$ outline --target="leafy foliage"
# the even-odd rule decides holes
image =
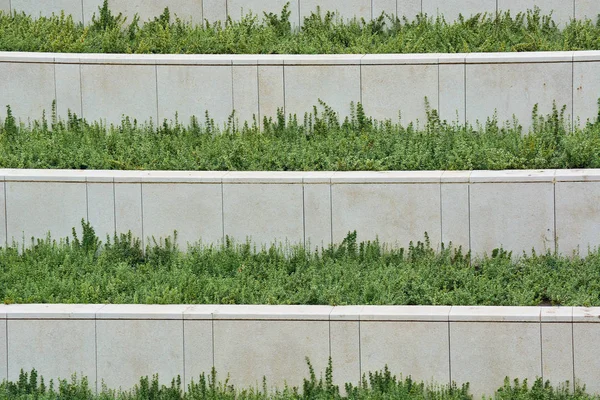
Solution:
[[[434,18],[420,14],[413,20],[382,15],[372,21],[356,20],[345,21],[333,12],[316,12],[306,17],[299,28],[292,27],[289,4],[284,7],[280,14],[266,13],[261,17],[249,13],[238,21],[230,20],[196,25],[172,16],[167,7],[161,15],[140,24],[138,16],[129,21],[120,14],[112,14],[106,0],[88,26],[84,26],[63,13],[49,17],[33,18],[23,13],[0,13],[0,51],[11,51],[105,53],[261,54],[393,53],[431,53],[584,50],[600,50],[600,21],[574,20],[564,26],[557,25],[550,15],[542,15],[538,9],[512,15],[508,12],[476,15],[469,18],[461,17],[457,22],[446,22],[443,17]]]
[[[322,248],[293,246],[276,243],[268,247],[257,247],[250,242],[236,243],[229,238],[221,245],[192,244],[183,252],[174,239],[150,240],[145,248],[129,233],[106,238],[102,244],[89,224],[83,222],[83,236],[56,241],[49,238],[32,241],[31,246],[13,245],[0,250],[0,299],[6,303],[93,303],[208,304],[327,304],[336,305],[359,304],[394,305],[509,305],[518,306],[548,304],[576,306],[600,306],[600,250],[593,251],[586,257],[534,253],[517,256],[500,249],[485,257],[474,258],[451,245],[433,249],[427,238],[422,242],[410,243],[407,248],[388,247],[377,242],[359,242],[356,232],[352,232],[339,244]]]
[[[401,379],[395,376],[386,368],[382,371],[371,372],[363,375],[361,382],[356,385],[349,383],[345,385],[346,395],[340,395],[340,388],[332,383],[332,362],[331,358],[325,373],[325,379],[317,377],[309,361],[309,378],[304,380],[302,387],[285,387],[281,390],[269,391],[265,380],[262,388],[236,388],[226,380],[222,382],[218,381],[218,376],[214,368],[210,374],[202,374],[188,385],[187,391],[183,392],[180,377],[173,379],[170,385],[160,385],[157,375],[141,378],[139,383],[131,390],[112,390],[103,386],[97,395],[90,387],[86,377],[79,379],[75,376],[68,380],[59,380],[56,386],[52,380],[47,385],[35,369],[28,373],[21,371],[17,382],[5,381],[0,384],[0,400],[139,400],[153,400],[157,399],[170,400],[384,400],[388,399],[403,400],[473,400],[468,383],[458,387],[455,383],[444,385],[426,384],[415,381],[410,377]],[[496,391],[494,398],[500,400],[587,400],[599,398],[587,393],[583,387],[577,386],[572,391],[567,384],[555,387],[538,377],[530,387],[527,380],[520,381],[516,379],[512,382],[507,378],[503,386]]]
[[[238,123],[233,115],[227,124],[218,127],[208,116],[202,125],[194,117],[187,126],[177,120],[156,125],[151,122],[144,125],[125,117],[119,126],[106,126],[96,122],[91,123],[70,114],[66,120],[57,119],[54,111],[50,122],[44,117],[27,125],[18,123],[9,108],[4,123],[0,123],[0,168],[36,168],[144,170],[294,170],[299,171],[322,170],[438,170],[573,168],[600,168],[600,118],[573,130],[564,115],[565,109],[554,109],[550,115],[540,116],[535,108],[533,116],[534,124],[527,132],[516,121],[501,123],[494,117],[476,126],[441,120],[435,110],[428,110],[424,123],[404,125],[400,122],[375,121],[367,116],[362,105],[351,106],[351,116],[343,120],[326,104],[320,112],[316,108],[301,121],[295,116],[286,117],[281,111],[275,119],[264,119],[260,128],[256,121],[251,125]]]

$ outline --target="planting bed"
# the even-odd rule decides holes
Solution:
[[[35,19],[24,14],[0,14],[0,51],[93,53],[186,54],[349,54],[506,52],[600,50],[600,28],[594,15],[589,19],[573,20],[566,24],[557,24],[551,15],[544,15],[539,11],[490,13],[467,20],[448,22],[441,18],[437,19],[423,15],[405,20],[385,16],[369,22],[339,20],[332,13],[312,14],[305,19],[300,29],[293,28],[289,20],[291,11],[285,7],[280,13],[267,16],[249,16],[241,20],[208,25],[193,25],[174,18],[167,12],[149,21],[127,21],[104,7],[95,20],[85,26],[59,15],[49,18]]]
[[[85,224],[83,236],[73,238],[67,243],[55,244],[48,239],[38,241],[31,249],[20,253],[17,245],[0,251],[0,300],[6,303],[84,303],[201,304],[284,304],[467,305],[527,306],[545,304],[580,306],[600,306],[598,283],[600,279],[600,251],[595,251],[584,257],[567,257],[550,254],[511,257],[508,253],[498,250],[489,257],[471,257],[457,248],[432,249],[429,242],[415,243],[406,249],[392,249],[377,243],[359,243],[355,234],[349,234],[341,244],[314,251],[298,246],[275,244],[262,250],[249,242],[237,244],[228,239],[226,244],[208,247],[199,245],[178,249],[171,240],[149,243],[144,252],[140,241],[126,235],[110,238],[98,238],[91,227]]]

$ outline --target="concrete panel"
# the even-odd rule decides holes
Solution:
[[[101,8],[103,4],[103,0],[82,0],[83,14],[83,21],[85,25],[89,25],[91,22],[95,14],[96,20],[99,16],[99,8]],[[131,21],[129,18],[128,20],[130,23]]]
[[[222,195],[222,189],[220,183],[210,184],[191,184],[179,183],[175,184],[159,183],[144,183],[143,192],[143,207],[144,237],[149,238],[154,237],[157,241],[161,238],[172,237],[177,230],[177,241],[181,249],[187,249],[187,245],[201,241],[205,243],[215,243],[223,240]]]
[[[10,7],[10,0],[0,0],[0,12],[7,13],[11,12]]]
[[[202,23],[203,19],[202,14],[202,0],[155,0],[151,1],[135,0],[109,0],[109,7],[116,12],[119,12],[126,16],[128,21],[132,21],[135,14],[138,14],[141,22],[152,20],[162,14],[165,8],[169,8],[172,22],[177,17],[186,22]]]
[[[318,110],[323,110],[319,105],[319,99],[339,113],[342,118],[350,115],[350,102],[358,103],[361,99],[360,92],[360,65],[285,65],[285,110],[287,115],[295,113],[301,121],[305,113],[312,112],[314,106],[319,106]]]
[[[0,247],[4,247],[8,245],[7,237],[6,204],[6,189],[5,184],[3,176],[0,180]],[[2,215],[2,211],[4,211],[4,215]]]
[[[382,15],[383,12],[387,16],[397,16],[397,0],[373,0],[372,11],[372,18],[375,19]],[[412,18],[420,12],[420,2],[419,5],[419,10],[412,16],[412,9],[416,9],[416,0],[412,0],[405,2],[408,4],[402,4],[405,12],[408,11]]]
[[[214,357],[216,370],[230,373],[230,383],[238,387],[262,387],[263,376],[266,377],[268,387],[282,387],[285,382],[291,386],[300,386],[304,378],[308,377],[307,356],[315,369],[317,376],[323,375],[327,365],[329,353],[329,321],[244,320],[214,320]]]
[[[451,242],[454,248],[462,247],[464,254],[470,250],[470,229],[469,222],[470,218],[469,211],[469,185],[465,183],[442,183],[441,187],[442,229],[442,236],[441,240],[446,246]]]
[[[426,97],[433,109],[437,108],[438,100],[438,65],[362,65],[362,101],[367,115],[379,120],[390,119],[396,123],[400,111],[403,125],[419,120],[423,126],[426,122],[425,103]]]
[[[107,64],[101,65],[85,64],[81,66],[82,82],[82,104],[84,117],[90,121],[106,121],[108,124],[112,123],[119,124],[124,116],[128,116],[141,122],[145,122],[151,118],[156,122],[157,114],[157,103],[155,65],[123,65]]]
[[[64,118],[68,115],[68,110],[80,117],[82,116],[81,79],[80,70],[80,65],[74,64],[55,64],[56,72],[55,71],[56,88],[56,104],[57,114]]]
[[[567,381],[571,383],[571,388],[574,381],[573,368],[573,328],[572,319],[573,309],[570,307],[543,307],[541,313],[542,367],[543,377],[545,381],[549,380],[553,385],[557,386],[563,384]]]
[[[518,255],[522,252],[530,253],[533,248],[538,252],[553,251],[555,246],[554,239],[554,191],[552,183],[475,183],[470,186],[471,250],[478,254],[489,253],[494,249],[501,247]]]
[[[576,62],[573,64],[574,72],[574,82],[573,97],[574,117],[579,119],[579,126],[585,125],[587,119],[594,123],[599,117],[600,113],[598,109],[598,100],[600,97],[600,81],[594,77],[600,76],[600,62]],[[598,56],[600,60],[600,51]]]
[[[566,112],[569,117],[572,113],[572,64],[565,62],[547,62],[543,63],[510,63],[488,64],[467,64],[466,97],[467,121],[472,123],[479,121],[483,123],[497,111],[499,121],[512,120],[514,115],[526,131],[532,125],[531,114],[535,104],[539,105],[539,114],[543,115],[551,112],[554,101],[559,109],[564,105],[568,106]]]
[[[23,238],[28,245],[32,237],[44,239],[49,231],[53,239],[58,239],[72,236],[72,228],[76,228],[81,233],[81,220],[87,218],[86,187],[85,182],[28,182],[6,181],[6,190],[7,233],[9,244],[13,239],[20,242]]]
[[[588,250],[596,248],[600,243],[599,235],[600,211],[600,205],[598,201],[600,194],[600,182],[556,182],[556,233],[559,252],[567,255],[577,250],[583,256],[588,255]]]
[[[304,238],[303,219],[303,197],[301,184],[252,184],[228,183],[224,182],[223,191],[223,205],[225,234],[239,242],[243,242],[250,237],[254,243],[259,244],[271,245],[274,240],[283,242],[287,240],[292,243],[303,243]]]
[[[600,380],[597,379],[600,368],[600,349],[596,346],[590,346],[590,343],[595,343],[600,335],[600,308],[583,308],[575,307],[573,310],[573,337],[574,359],[574,371],[575,381],[580,384],[586,386],[587,393],[600,393]]]
[[[513,16],[520,12],[524,13],[528,10],[532,10],[537,6],[541,11],[542,15],[548,15],[552,12],[552,19],[558,24],[567,24],[574,16],[573,0],[542,0],[498,0],[498,9],[502,11],[510,11]]]
[[[429,17],[443,16],[446,21],[451,22],[458,19],[460,13],[466,18],[470,17],[476,14],[482,13],[495,14],[496,10],[496,0],[448,0],[444,1],[434,0],[422,0],[422,11]]]
[[[232,87],[232,65],[214,66],[204,65],[174,66],[157,66],[158,82],[158,93],[159,121],[166,119],[174,119],[176,112],[180,121],[187,123],[194,114],[202,122],[207,109],[210,117],[220,125],[225,122],[233,110]]]
[[[35,368],[46,381],[59,378],[68,379],[76,372],[79,376],[88,376],[93,387],[96,374],[95,355],[95,324],[93,318],[85,320],[8,320],[8,350],[9,368],[8,379],[14,381],[18,380],[20,370],[29,371]]]
[[[323,178],[324,182],[319,183],[314,181],[307,183],[307,178],[305,178],[304,191],[304,213],[305,239],[307,246],[309,242],[313,248],[322,246],[327,247],[331,242],[331,195],[330,178],[325,177],[331,173],[324,173]]]
[[[130,388],[138,382],[141,376],[151,376],[158,373],[161,383],[170,383],[171,379],[184,375],[183,342],[183,322],[180,314],[178,319],[106,319],[98,313],[97,328],[97,365],[98,381],[104,380],[107,386],[113,388]]]
[[[279,66],[268,65],[259,65],[258,68],[259,92],[259,109],[260,121],[261,125],[264,118],[273,118],[277,116],[277,111],[279,108],[284,109],[285,104],[284,93],[284,80],[283,65]]]
[[[203,19],[211,24],[217,21],[225,21],[227,18],[227,0],[203,0]]]
[[[418,381],[441,384],[449,383],[450,373],[448,324],[447,320],[449,307],[440,307],[436,308],[415,306],[383,307],[365,306],[361,313],[360,332],[361,372],[382,370],[386,366],[395,374],[401,374],[405,377],[409,376]]]
[[[479,398],[483,395],[492,395],[496,388],[501,387],[506,376],[513,378],[526,379],[530,382],[534,381],[536,377],[541,377],[541,357],[540,326],[539,322],[513,322],[509,323],[489,322],[454,322],[450,321],[450,348],[452,371],[452,380],[460,384],[469,382],[471,392],[475,398]]]
[[[142,190],[141,183],[129,183],[115,182],[114,190],[115,200],[115,225],[117,234],[127,233],[131,231],[133,236],[142,240],[142,244],[145,243],[145,236],[143,230],[142,201]]]
[[[235,116],[241,126],[246,122],[251,126],[254,120],[259,124],[259,122],[258,71],[258,65],[248,66],[233,65],[233,108],[235,111]]]
[[[88,210],[88,219],[95,231],[97,236],[104,242],[106,242],[107,234],[111,239],[116,232],[115,217],[115,188],[113,182],[87,182]]]
[[[6,326],[7,328],[5,316],[1,314],[0,325],[0,379],[3,380],[8,378],[7,363],[7,349]]]
[[[354,17],[363,18],[368,21],[372,18],[371,0],[346,0],[342,3],[337,0],[300,0],[300,12],[301,22],[306,17],[310,16],[311,12],[316,12],[319,6],[322,17],[328,11],[336,11],[346,20]]]
[[[465,64],[443,63],[440,60],[439,71],[439,96],[438,109],[439,115],[442,120],[455,121],[460,124],[464,124],[465,120],[466,107],[465,102]],[[447,56],[449,61],[450,56]]]
[[[213,344],[212,313],[215,307],[207,305],[196,305],[188,308],[184,313],[184,347],[185,369],[185,380],[184,378],[185,388],[191,381],[198,382],[201,374],[210,375],[213,365]]]
[[[16,11],[23,12],[35,18],[42,16],[49,16],[53,14],[59,15],[63,10],[66,15],[72,15],[74,22],[82,22],[82,6],[81,1],[67,0],[46,0],[42,1],[38,0],[11,0],[12,11]]]
[[[46,111],[46,115],[49,116],[51,111],[52,103],[55,99],[54,65],[49,63],[34,63],[0,62],[0,76],[14,78],[0,80],[0,101],[1,111],[3,118],[6,116],[6,106],[10,104],[14,117],[25,122],[30,119],[40,119],[44,110]]]
[[[292,26],[296,27],[300,25],[299,12],[299,0],[227,0],[227,11],[232,20],[237,21],[241,20],[241,17],[246,15],[250,12],[258,16],[259,21],[262,21],[264,17],[264,13],[273,13],[280,16],[284,6],[289,2],[289,10],[291,13],[289,20]]]
[[[575,18],[579,20],[586,19],[591,19],[594,23],[597,22],[598,18],[600,14],[600,8],[596,0],[575,0]]]
[[[332,219],[333,243],[339,243],[351,231],[358,230],[360,241],[367,240],[373,240],[377,237],[383,242],[405,246],[411,241],[423,239],[426,232],[429,236],[432,246],[436,246],[441,242],[440,187],[439,183],[376,183],[353,184],[349,182],[343,184],[335,181],[335,176],[341,176],[341,174],[334,174],[332,190]]]
[[[331,354],[333,369],[333,378],[334,384],[339,385],[342,389],[346,383],[351,383],[356,386],[360,381],[361,377],[360,354],[360,328],[359,323],[360,312],[364,306],[339,306],[334,308],[330,316],[330,338]]]

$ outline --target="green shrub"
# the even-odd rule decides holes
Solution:
[[[492,305],[519,306],[549,304],[571,306],[600,306],[600,251],[593,251],[586,257],[543,254],[513,255],[500,249],[485,257],[474,258],[451,245],[433,249],[428,241],[412,243],[406,248],[391,248],[377,242],[359,242],[356,232],[350,233],[342,243],[317,250],[280,244],[260,248],[250,242],[236,243],[229,239],[219,245],[194,244],[182,251],[174,240],[150,240],[145,248],[129,233],[107,238],[102,243],[88,224],[84,223],[83,236],[55,242],[49,238],[32,241],[29,247],[14,245],[0,250],[0,299],[6,303],[92,303],[209,304],[324,304],[337,305],[360,304],[389,305]]]
[[[155,18],[141,23],[137,16],[130,22],[120,14],[113,14],[105,2],[88,26],[73,22],[72,17],[63,14],[35,19],[22,13],[9,14],[0,12],[0,51],[108,53],[263,54],[390,53],[432,53],[585,50],[600,50],[600,23],[589,20],[574,20],[560,28],[549,15],[542,15],[538,9],[515,15],[508,13],[480,14],[449,23],[441,17],[436,18],[420,15],[411,21],[382,15],[373,21],[355,20],[345,22],[332,12],[314,13],[304,19],[301,28],[292,28],[288,4],[279,15],[270,13],[261,17],[250,14],[237,21],[229,20],[210,24],[195,25],[172,17],[168,9]]]
[[[172,380],[171,385],[160,385],[157,375],[141,378],[139,383],[131,390],[111,390],[103,386],[97,395],[91,388],[86,377],[79,379],[74,375],[70,380],[59,380],[57,386],[51,381],[47,385],[34,369],[29,374],[22,371],[17,382],[4,381],[0,385],[0,400],[138,400],[331,400],[473,400],[468,384],[433,385],[415,381],[409,377],[401,379],[391,374],[386,366],[384,370],[364,374],[360,384],[354,385],[349,383],[345,385],[346,394],[341,396],[339,387],[332,383],[331,359],[325,377],[317,377],[309,362],[309,378],[304,380],[302,387],[288,387],[275,391],[269,391],[265,380],[262,388],[236,388],[227,381],[219,383],[217,374],[214,368],[208,376],[204,373],[190,383],[184,393],[179,376]],[[522,381],[516,380],[512,382],[507,378],[503,386],[497,390],[494,396],[496,400],[586,400],[599,398],[585,392],[584,388],[576,386],[574,391],[570,390],[568,384],[555,387],[539,378],[529,387],[527,380]]]
[[[72,115],[66,120],[58,120],[54,114],[50,122],[43,118],[28,125],[17,123],[10,111],[0,128],[0,168],[33,168],[143,170],[232,170],[277,171],[428,170],[474,170],[577,168],[600,168],[600,118],[573,130],[564,116],[564,110],[555,109],[550,115],[540,117],[534,109],[534,125],[525,132],[517,122],[500,123],[495,116],[478,126],[440,120],[436,110],[429,110],[423,124],[408,124],[389,121],[377,122],[367,116],[360,103],[351,110],[351,117],[342,121],[327,105],[320,113],[316,108],[300,122],[296,116],[287,118],[280,112],[276,119],[264,119],[262,126],[234,123],[235,117],[222,127],[215,125],[208,116],[202,125],[195,117],[187,126],[177,121],[141,124],[126,117],[119,126],[107,127],[95,122],[91,123]]]

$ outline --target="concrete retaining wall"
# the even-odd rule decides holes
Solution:
[[[600,12],[600,4],[594,0],[154,0],[150,2],[141,0],[108,0],[112,11],[123,13],[131,21],[136,12],[143,21],[159,16],[167,5],[171,12],[183,20],[199,23],[205,19],[211,21],[224,21],[228,16],[237,21],[250,10],[262,17],[264,12],[280,12],[285,4],[289,1],[291,14],[290,19],[294,25],[298,25],[319,6],[322,11],[339,11],[344,18],[356,17],[368,19],[379,16],[383,12],[394,15],[407,16],[410,20],[422,12],[432,16],[444,15],[447,20],[455,20],[460,12],[466,17],[483,12],[494,13],[498,10],[509,10],[515,13],[538,7],[546,14],[552,12],[555,21],[562,23],[568,22],[572,18],[580,19],[585,18],[595,19]],[[90,22],[94,13],[98,14],[98,7],[102,5],[103,0],[0,0],[0,10],[9,11],[22,11],[35,16],[56,14],[63,10],[77,21]]]
[[[258,244],[271,244],[274,240],[317,245],[339,244],[349,231],[358,230],[360,240],[371,240],[377,237],[383,242],[406,247],[410,241],[422,240],[426,231],[434,247],[449,242],[480,255],[501,246],[518,254],[522,252],[556,250],[567,255],[580,247],[582,255],[599,244],[600,210],[600,170],[492,171],[455,172],[450,171],[396,172],[147,172],[110,171],[0,170],[0,243],[45,236],[48,231],[55,238],[70,236],[73,227],[80,227],[81,218],[90,220],[100,237],[130,231],[142,239],[172,236],[177,229],[179,244],[185,249],[187,242],[217,243],[227,235],[241,242],[250,237]]]
[[[525,128],[531,126],[531,112],[536,103],[541,113],[550,113],[554,101],[560,107],[566,104],[566,115],[579,124],[598,115],[597,101],[600,96],[600,51],[577,52],[500,53],[478,54],[344,55],[263,56],[259,55],[133,55],[22,53],[0,52],[0,76],[11,77],[0,81],[0,106],[11,105],[15,115],[23,120],[40,118],[44,109],[48,110],[56,99],[58,115],[65,116],[69,110],[92,121],[120,122],[123,115],[143,121],[173,119],[176,113],[185,124],[193,114],[203,120],[206,109],[218,124],[224,123],[235,109],[239,122],[276,116],[277,108],[283,108],[287,114],[297,114],[300,118],[322,100],[344,116],[349,115],[351,102],[362,102],[367,114],[376,118],[398,120],[399,110],[404,124],[425,120],[425,97],[433,109],[438,109],[442,118],[460,122],[484,121],[496,112],[501,121],[512,120],[513,114]]]
[[[491,393],[502,385],[504,377],[534,379],[541,376],[555,384],[576,380],[592,392],[599,393],[600,349],[592,345],[600,332],[600,309],[539,307],[357,306],[338,307],[320,306],[256,306],[46,305],[0,305],[0,377],[15,380],[21,368],[28,370],[35,367],[45,378],[68,377],[73,373],[88,375],[91,383],[104,381],[109,388],[130,388],[141,376],[158,373],[164,383],[179,374],[186,385],[214,366],[223,380],[228,372],[234,385],[262,387],[262,377],[267,376],[269,386],[299,385],[308,374],[304,357],[309,357],[318,375],[323,373],[330,355],[333,359],[335,383],[357,382],[362,374],[381,369],[387,364],[393,373],[437,383],[470,382],[475,398]]]

